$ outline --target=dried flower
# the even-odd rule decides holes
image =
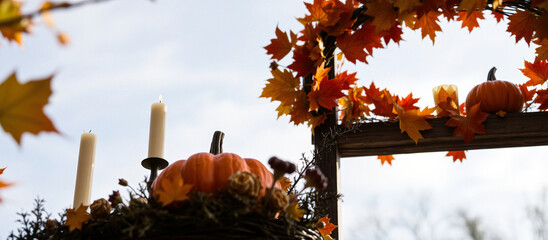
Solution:
[[[233,174],[228,180],[228,191],[231,195],[235,197],[239,197],[256,198],[262,188],[261,183],[258,177],[252,173],[243,171],[240,171]]]
[[[109,215],[112,208],[110,204],[106,199],[102,198],[94,201],[90,206],[90,212],[93,218],[96,219],[105,217]]]
[[[118,205],[122,203],[122,199],[120,195],[119,191],[113,191],[113,192],[109,197],[108,201],[110,202],[112,207],[116,207]]]
[[[148,201],[146,198],[140,197],[139,198],[135,198],[131,199],[131,200],[129,204],[130,207],[134,207],[138,205],[145,205],[149,202]]]
[[[54,230],[56,229],[58,225],[58,221],[54,219],[47,219],[45,225],[47,230]]]
[[[128,181],[122,178],[121,179],[120,177],[119,182],[118,184],[125,187],[128,186]]]
[[[327,188],[327,183],[328,185],[327,179],[323,173],[318,169],[307,169],[305,175],[306,181],[307,181],[305,185],[307,187],[313,187],[319,190],[323,190]]]
[[[272,193],[266,197],[265,198],[265,206],[271,210],[276,211],[284,210],[288,207],[289,203],[289,198],[286,192],[278,188],[272,188],[274,189],[269,189]]]

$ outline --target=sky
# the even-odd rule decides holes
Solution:
[[[6,79],[14,70],[23,82],[55,74],[52,84],[53,94],[45,110],[62,134],[24,135],[21,147],[6,133],[0,133],[0,167],[7,167],[1,180],[16,184],[0,192],[0,239],[5,239],[11,230],[16,230],[17,212],[30,210],[36,197],[45,198],[47,210],[55,216],[73,203],[80,134],[90,130],[98,136],[92,192],[92,199],[105,198],[114,190],[126,191],[117,185],[118,178],[125,178],[135,187],[148,173],[139,163],[147,156],[150,107],[162,95],[167,107],[165,158],[170,162],[186,158],[195,153],[208,151],[213,131],[225,131],[224,151],[258,159],[264,163],[273,155],[298,164],[302,153],[309,154],[313,147],[310,142],[311,130],[304,126],[294,126],[286,116],[277,119],[276,104],[258,96],[270,76],[270,59],[263,47],[269,43],[277,26],[284,31],[301,29],[296,18],[305,15],[304,2],[292,0],[264,1],[181,1],[177,0],[139,1],[118,0],[53,13],[57,29],[67,32],[72,42],[64,48],[56,42],[55,34],[38,19],[31,35],[24,36],[24,48],[2,40],[0,47],[0,79]],[[543,171],[548,165],[543,156],[548,153],[547,146],[467,151],[466,161],[454,163],[444,152],[396,155],[392,165],[382,165],[375,157],[341,158],[341,182],[343,198],[341,229],[343,239],[415,239],[406,224],[419,215],[424,217],[425,226],[416,231],[423,239],[463,239],[456,212],[463,208],[472,216],[480,217],[485,228],[504,239],[532,238],[526,212],[527,207],[537,203],[548,181]],[[459,88],[459,99],[464,99],[471,88],[485,79],[489,69],[496,65],[498,78],[520,83],[527,81],[518,69],[534,58],[534,47],[514,40],[506,31],[506,24],[489,19],[479,23],[481,28],[470,33],[455,23],[442,23],[443,33],[439,33],[434,45],[429,39],[421,39],[420,33],[406,29],[399,45],[391,43],[386,49],[376,50],[368,65],[345,63],[344,68],[357,73],[362,85],[374,84],[405,96],[410,92],[420,99],[418,106],[433,106],[431,88],[441,84],[456,84]],[[27,11],[37,8],[41,1],[24,1]],[[375,229],[375,224],[379,224],[389,232],[383,235]],[[417,213],[417,206],[423,206],[429,214]]]

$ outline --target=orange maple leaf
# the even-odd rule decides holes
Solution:
[[[1,176],[6,168],[0,168],[0,174]]]
[[[84,206],[82,203],[77,209],[73,208],[74,209],[67,209],[66,212],[66,221],[64,225],[65,226],[69,226],[69,231],[71,232],[76,229],[82,229],[82,224],[85,223],[91,219],[91,215],[86,212],[88,206]]]
[[[21,138],[23,133],[28,132],[33,134],[37,134],[43,131],[50,132],[58,132],[49,118],[43,113],[43,107],[48,103],[48,99],[52,92],[50,88],[50,83],[53,76],[40,80],[30,81],[23,84],[19,83],[14,72],[4,82],[0,83],[0,96],[2,96],[0,103],[0,124],[4,130],[10,134],[15,139],[18,144],[21,144]]]
[[[435,41],[436,33],[438,31],[442,32],[441,28],[438,23],[438,17],[442,14],[434,11],[430,11],[422,16],[416,21],[414,26],[413,29],[421,29],[421,34],[423,39],[428,35],[434,44]]]
[[[345,71],[336,76],[335,78],[342,83],[342,89],[344,90],[348,90],[352,88],[351,86],[355,84],[358,79],[356,76],[357,73],[353,73],[349,74]]]
[[[307,94],[303,91],[299,91],[298,97],[293,105],[290,114],[290,121],[294,123],[296,125],[307,122],[312,119],[312,115],[309,111],[309,105],[308,98]]]
[[[509,21],[507,31],[516,37],[516,44],[519,40],[524,39],[529,46],[535,30],[534,26],[536,23],[537,19],[535,15],[529,11],[525,11],[517,10],[516,12],[508,17]]]
[[[154,190],[154,196],[159,199],[157,200],[162,203],[162,206],[167,206],[173,203],[181,202],[189,198],[187,194],[189,193],[193,186],[192,184],[184,184],[184,181],[180,175],[176,175],[175,177],[171,178],[165,179],[161,183],[160,188]]]
[[[365,14],[373,17],[372,24],[376,27],[376,31],[381,31],[390,29],[395,23],[396,19],[396,13],[393,6],[389,1],[378,0],[376,1],[371,1],[365,4],[366,8]]]
[[[399,12],[400,13],[408,11],[413,11],[415,7],[421,5],[421,1],[419,0],[400,0],[394,2],[394,7],[397,7]]]
[[[539,103],[541,105],[537,108],[539,108],[539,110],[547,110],[548,108],[548,89],[544,89],[546,90],[537,90],[537,97],[535,101],[535,103]]]
[[[285,177],[283,177],[279,180],[281,187],[281,189],[285,191],[286,193],[291,186],[291,182],[290,179],[284,176]]]
[[[398,116],[401,133],[406,132],[411,139],[417,144],[419,139],[424,139],[420,131],[430,129],[432,128],[430,124],[425,119],[431,117],[431,115],[435,110],[435,108],[429,108],[427,107],[421,111],[418,109],[406,110],[398,104],[394,104],[394,109]]]
[[[479,107],[479,103],[469,108],[468,112],[466,117],[460,115],[456,116],[452,116],[444,125],[451,127],[456,127],[453,133],[453,136],[461,136],[466,144],[474,139],[474,134],[487,134],[484,126],[482,123],[485,121],[489,114],[482,112]]]
[[[355,88],[349,90],[348,95],[344,96],[339,99],[339,103],[341,111],[340,119],[341,119],[343,123],[347,123],[348,124],[352,122],[357,121],[362,117],[365,117],[365,115],[369,115],[370,111],[370,107],[366,104],[367,98],[363,94],[364,88],[353,87]]]
[[[271,98],[271,101],[280,101],[282,106],[291,106],[292,103],[295,102],[297,97],[300,86],[300,79],[293,76],[293,72],[289,70],[284,69],[283,72],[278,69],[275,69],[271,71],[273,78],[267,80],[268,82],[264,88],[260,96],[266,98]]]
[[[447,117],[453,115],[457,115],[459,114],[458,105],[457,107],[458,102],[457,93],[455,92],[451,93],[453,94],[448,94],[448,93],[444,88],[440,88],[437,98],[438,103],[437,108],[437,116],[440,117]]]
[[[394,158],[393,155],[380,155],[376,157],[380,160],[381,160],[381,165],[384,165],[385,161],[386,162],[390,165],[391,165],[391,161],[395,159]]]
[[[470,33],[474,28],[479,27],[478,19],[485,19],[483,15],[483,12],[479,11],[475,10],[477,11],[467,12],[460,12],[459,11],[457,21],[462,21],[462,25],[461,28],[463,28],[467,27]]]
[[[516,86],[518,86],[521,92],[524,99],[524,102],[528,102],[532,100],[533,100],[534,95],[536,94],[536,90],[529,90],[527,84],[520,84]]]
[[[520,69],[523,74],[530,79],[526,84],[528,86],[542,85],[543,84],[548,80],[548,61],[544,60],[542,61],[536,61],[533,63],[527,61],[523,61],[526,62],[523,64],[526,66],[522,69]]]
[[[373,82],[372,82],[369,88],[365,87],[364,88],[367,97],[368,103],[374,104],[375,108],[371,112],[378,116],[383,116],[392,119],[396,117],[396,115],[393,110],[394,106],[393,104],[394,100],[392,98],[391,94],[385,88],[381,91],[375,86]]]
[[[464,150],[459,150],[461,151],[450,151],[445,155],[448,156],[454,157],[453,158],[453,162],[455,162],[458,160],[460,160],[461,163],[465,158],[466,160],[466,155]]]
[[[314,132],[315,127],[316,127],[322,124],[327,119],[327,115],[325,113],[318,116],[312,116],[312,114],[310,114],[310,117],[308,122],[307,124],[311,129],[313,134]]]
[[[331,223],[330,222],[330,218],[326,215],[318,220],[317,225],[323,225],[323,227],[321,228],[317,228],[319,232],[323,235],[330,235],[334,229],[338,227],[338,226]]]
[[[351,34],[348,32],[338,37],[337,38],[337,44],[338,48],[342,51],[346,59],[351,62],[355,64],[357,59],[367,64],[366,57],[372,54],[373,48],[382,48],[383,46],[380,39],[380,36],[375,34],[375,27],[370,23],[364,23],[362,27],[358,29]]]
[[[331,109],[337,106],[337,99],[344,96],[344,93],[342,93],[342,88],[343,86],[341,82],[336,79],[331,79],[330,81],[327,77],[322,80],[318,81],[319,83],[315,85],[309,93],[308,98],[310,103],[310,107],[309,111],[317,111],[319,108],[321,106],[328,109]]]
[[[277,26],[275,31],[276,37],[277,38],[271,39],[271,43],[265,47],[263,47],[267,50],[267,54],[272,54],[271,60],[272,59],[282,60],[292,49],[295,45],[297,41],[297,35],[291,31],[290,30],[290,35],[291,41],[288,37],[286,33],[281,31]]]

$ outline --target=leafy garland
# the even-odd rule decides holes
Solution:
[[[538,45],[534,62],[525,62],[525,67],[520,71],[531,80],[519,85],[528,110],[532,104],[538,105],[538,110],[543,111],[548,110],[548,87],[541,88],[548,78],[548,0],[524,0],[514,1],[492,0],[425,0],[347,0],[343,2],[339,0],[314,0],[313,3],[304,3],[309,13],[297,20],[303,25],[303,29],[296,34],[291,31],[287,33],[276,28],[276,37],[265,48],[273,60],[270,67],[273,76],[263,89],[261,97],[281,102],[277,109],[278,117],[288,115],[295,125],[306,124],[313,129],[324,122],[328,115],[339,114],[339,118],[343,124],[350,125],[355,122],[376,120],[399,121],[402,132],[406,132],[416,143],[423,138],[420,132],[432,128],[426,119],[437,117],[450,117],[446,125],[456,128],[453,136],[462,136],[465,142],[471,141],[475,134],[485,134],[483,123],[487,115],[477,108],[467,106],[468,114],[464,109],[464,105],[456,106],[450,102],[456,98],[443,91],[439,94],[440,104],[436,107],[444,109],[434,116],[434,107],[421,109],[414,104],[418,101],[411,93],[404,98],[390,93],[387,89],[380,89],[373,83],[369,86],[356,86],[356,74],[345,71],[335,74],[335,61],[343,58],[355,64],[358,60],[367,64],[367,57],[372,55],[374,49],[386,47],[390,42],[399,43],[402,39],[402,25],[414,30],[420,30],[423,38],[427,36],[434,42],[436,35],[441,29],[438,23],[441,16],[450,21],[460,21],[470,31],[479,26],[478,19],[484,19],[484,11],[491,12],[498,22],[508,19],[508,32],[515,36],[517,42],[521,40]],[[290,52],[294,61],[285,68],[281,70],[278,61],[286,57]],[[447,154],[462,161],[461,151]],[[473,122],[475,130],[466,126],[465,122]],[[338,54],[334,54],[338,48]]]

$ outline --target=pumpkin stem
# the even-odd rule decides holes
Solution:
[[[215,131],[213,136],[210,149],[210,153],[215,155],[219,154],[223,152],[222,148],[223,140],[225,134],[223,132],[219,131]]]
[[[492,67],[489,72],[487,77],[487,81],[492,81],[496,80],[495,73],[497,69],[495,68],[497,67]]]

